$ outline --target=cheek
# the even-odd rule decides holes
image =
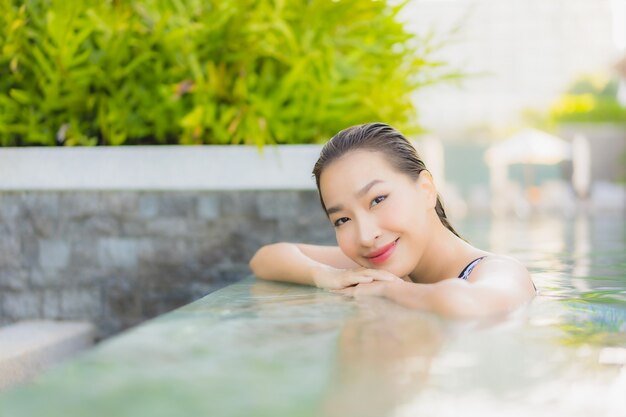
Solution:
[[[339,247],[345,255],[353,259],[355,258],[356,251],[356,247],[353,242],[351,235],[346,226],[342,229],[337,229],[336,233],[336,240]]]
[[[378,218],[382,226],[387,229],[400,230],[405,230],[411,228],[419,221],[418,211],[416,210],[415,205],[406,201],[402,201],[395,204],[389,204],[380,210]]]

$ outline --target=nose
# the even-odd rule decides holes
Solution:
[[[358,223],[358,234],[359,244],[364,247],[373,247],[375,243],[376,238],[381,235],[381,231],[377,223],[374,219],[365,217],[360,219]]]

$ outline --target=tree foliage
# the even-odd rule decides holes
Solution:
[[[320,142],[345,126],[377,120],[385,121],[409,132],[419,129],[412,96],[418,89],[441,80],[460,76],[430,57],[440,46],[432,36],[420,38],[408,32],[397,16],[404,5],[372,0],[138,0],[128,2],[117,0],[0,0],[0,146],[43,145],[199,144],[276,144]]]

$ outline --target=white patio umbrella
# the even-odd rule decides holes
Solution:
[[[516,163],[531,164],[556,164],[564,160],[571,159],[572,153],[570,144],[560,138],[538,130],[529,128],[521,131],[501,142],[492,146],[486,151],[485,158],[490,170],[491,188],[495,196],[502,193],[506,187],[508,180],[508,165]]]
[[[535,129],[525,129],[502,142],[492,146],[487,150],[485,158],[489,164],[503,164],[507,165],[515,163],[540,164],[555,164],[567,159],[571,159],[571,146],[565,141],[557,137]]]

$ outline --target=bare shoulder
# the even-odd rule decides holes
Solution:
[[[296,245],[303,254],[316,261],[339,269],[351,269],[360,267],[360,265],[355,262],[343,253],[338,246],[328,246],[316,245],[297,243]]]
[[[512,257],[502,255],[490,254],[476,265],[468,280],[469,282],[490,287],[509,288],[516,288],[523,289],[533,294],[535,293],[534,285],[530,274],[527,268],[518,260]]]

